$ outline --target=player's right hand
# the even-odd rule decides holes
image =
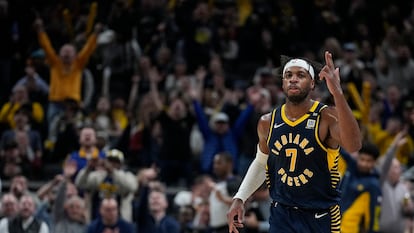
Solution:
[[[229,233],[239,233],[238,229],[236,228],[243,228],[243,222],[245,210],[243,201],[241,199],[235,198],[237,199],[234,199],[230,208],[227,214],[227,218],[229,230]]]

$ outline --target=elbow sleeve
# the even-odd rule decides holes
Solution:
[[[234,197],[240,199],[244,202],[262,185],[265,180],[265,173],[268,155],[260,151],[259,145],[257,147],[257,151],[256,156],[249,168],[240,186],[238,191]]]

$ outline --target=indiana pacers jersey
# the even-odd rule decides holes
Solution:
[[[338,204],[340,197],[338,186],[340,179],[340,175],[338,171],[339,149],[331,149],[324,146],[320,140],[318,134],[318,128],[320,120],[321,112],[327,106],[315,101],[308,113],[295,121],[290,121],[285,114],[285,104],[272,111],[271,125],[267,143],[270,150],[266,171],[266,181],[270,191],[271,196],[275,202],[285,205],[308,209],[328,209],[333,206]]]

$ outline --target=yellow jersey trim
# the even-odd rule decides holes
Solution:
[[[318,144],[323,150],[327,152],[327,157],[328,167],[332,174],[332,172],[338,173],[339,148],[339,147],[334,149],[326,147],[322,142],[320,139],[319,134],[319,130],[320,116],[318,116],[317,119],[315,131],[315,138]],[[325,104],[320,110],[320,112],[324,109],[328,107]],[[335,182],[334,186],[338,185],[336,183],[338,182]],[[340,178],[340,174],[336,174],[339,176]]]
[[[285,104],[283,104],[281,108],[281,116],[283,121],[290,126],[293,127],[299,124],[305,120],[305,119],[309,117],[309,113],[305,114],[298,119],[294,121],[292,121],[286,116],[285,109]],[[312,106],[309,111],[309,112],[313,112],[316,108],[317,107],[319,102],[315,100]]]
[[[317,119],[315,131],[315,137],[317,142],[321,147],[324,150],[329,153],[329,151],[330,149],[324,146],[319,137],[319,130],[320,116],[318,116]],[[320,110],[321,111],[328,106],[325,106],[327,105],[323,106]],[[339,148],[338,149],[339,151]]]
[[[341,223],[341,218],[340,209],[339,205],[335,205],[331,207],[330,207],[329,211],[331,219],[331,232],[334,233],[340,233]]]
[[[267,145],[268,145],[270,140],[273,129],[274,122],[276,114],[276,110],[275,108],[272,112],[271,118],[271,122],[269,132],[267,138]]]

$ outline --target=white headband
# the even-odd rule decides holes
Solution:
[[[285,73],[287,69],[287,68],[294,67],[300,67],[305,69],[311,76],[313,80],[314,78],[314,70],[312,66],[306,61],[302,59],[293,59],[286,63],[285,67],[284,65],[283,73],[283,77]]]

